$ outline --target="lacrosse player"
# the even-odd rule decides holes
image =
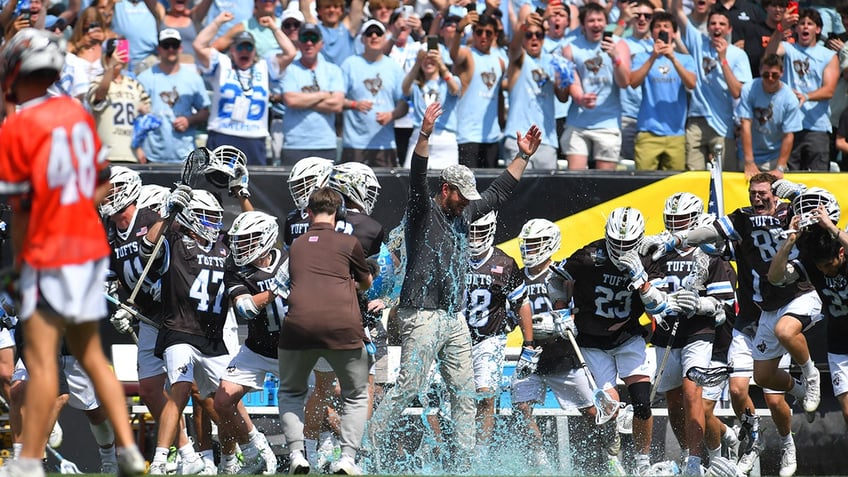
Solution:
[[[309,219],[306,209],[310,195],[317,188],[326,186],[333,168],[332,161],[317,157],[309,157],[300,160],[291,169],[287,182],[295,207],[286,217],[283,238],[285,248],[290,247],[294,239],[306,232],[309,226]]]

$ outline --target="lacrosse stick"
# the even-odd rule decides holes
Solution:
[[[686,371],[686,377],[697,384],[703,387],[721,386],[726,381],[730,378],[731,374],[735,372],[753,372],[752,368],[735,368],[731,366],[722,366],[712,368],[693,366]]]
[[[46,446],[46,449],[60,462],[56,469],[62,474],[81,474],[83,473],[78,467],[75,463],[65,458],[57,451],[50,446]]]
[[[593,390],[593,403],[597,410],[596,417],[596,425],[600,425],[604,424],[614,417],[619,408],[621,408],[621,403],[612,398],[606,391],[599,389],[576,341],[574,335],[570,329],[566,328],[565,333],[573,348],[577,356],[580,365],[583,369]]]
[[[194,187],[198,178],[203,176],[205,170],[209,163],[210,158],[208,149],[204,148],[198,148],[191,152],[186,158],[180,178],[176,185],[178,186],[183,185]],[[154,248],[150,257],[147,261],[143,270],[127,302],[130,306],[135,305],[135,300],[152,266],[154,261],[153,257],[156,257],[163,244],[165,233],[171,226],[178,213],[174,212],[165,220],[157,235]]]
[[[710,257],[698,248],[695,248],[693,252],[693,265],[688,276],[683,278],[684,289],[697,293],[703,289],[709,273],[709,265]],[[664,372],[677,332],[682,316],[678,316],[672,327],[667,345],[655,379],[651,389],[649,402],[653,402],[657,392],[659,382],[663,376]]]

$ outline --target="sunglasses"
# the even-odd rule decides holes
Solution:
[[[168,40],[169,41],[164,41],[160,43],[159,42],[159,47],[163,49],[164,50],[174,49],[175,50],[180,48],[181,44],[182,43],[178,41]]]
[[[243,43],[236,45],[236,50],[240,52],[253,52],[255,48],[253,44],[247,43]]]
[[[782,76],[781,73],[775,72],[763,72],[762,74],[761,72],[761,77],[767,79],[776,80],[780,78]]]
[[[641,17],[648,21],[652,20],[653,16],[653,14],[651,13],[636,13],[635,16],[635,18],[639,18]]]
[[[538,31],[534,32],[527,31],[529,32],[525,32],[524,36],[526,40],[530,40],[534,38],[541,40],[544,39],[545,35],[546,34],[542,31]]]
[[[282,28],[287,30],[296,29],[300,27],[301,26],[300,22],[295,21],[291,21],[291,22],[287,21],[282,24]]]
[[[320,41],[320,37],[316,34],[312,33],[306,33],[304,34],[299,36],[299,41],[302,43],[309,43],[316,44]]]
[[[375,35],[381,38],[384,34],[382,30],[378,28],[374,27],[376,28],[370,28],[365,31],[364,34],[365,37],[371,37]]]
[[[474,32],[475,36],[481,37],[485,36],[486,37],[490,37],[494,36],[494,32],[493,30],[485,29],[475,29]]]
[[[97,22],[91,22],[82,29],[86,32],[86,33],[92,30],[101,28],[101,23]]]

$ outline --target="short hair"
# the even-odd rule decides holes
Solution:
[[[787,7],[789,2],[788,0],[762,0],[762,8],[764,9],[770,6]]]
[[[761,68],[764,67],[776,67],[783,71],[784,67],[782,57],[776,54],[769,54],[764,56],[761,60],[760,64]]]
[[[717,8],[713,8],[710,12],[708,16],[708,22],[715,15],[720,15],[726,18],[732,29],[732,24],[730,15],[729,14],[726,10],[721,10]]]
[[[830,236],[830,232],[820,227],[813,227],[801,234],[798,245],[799,250],[808,254],[810,260],[817,264],[825,261],[829,261],[837,258],[842,247],[841,243],[837,237]]]
[[[326,186],[324,187],[320,187],[313,191],[309,198],[307,208],[309,210],[314,214],[335,214],[342,203],[342,196],[336,191]]]
[[[580,7],[578,13],[578,18],[581,25],[584,23],[586,16],[590,13],[602,13],[606,19],[606,11],[603,6],[597,3],[587,3]]]
[[[652,30],[657,22],[666,22],[671,23],[674,32],[678,32],[678,25],[673,15],[666,11],[654,11],[650,27]]]
[[[760,183],[765,183],[772,184],[778,179],[773,174],[766,172],[761,172],[752,176],[749,181],[749,184]]]
[[[317,0],[316,3],[316,8],[319,8],[327,6],[341,6],[344,8],[345,4],[345,0]]]
[[[654,5],[652,4],[650,0],[637,0],[631,3],[634,6],[646,6],[652,9],[653,10],[654,9]]]
[[[816,24],[819,28],[823,28],[823,22],[820,13],[816,10],[812,8],[806,8],[799,11],[799,23],[803,18],[808,18]]]
[[[369,4],[371,8],[374,8],[384,6],[392,9],[396,9],[400,7],[400,0],[369,0]]]
[[[492,15],[488,14],[483,14],[485,15],[480,16],[476,27],[480,27],[491,26],[496,33],[499,28],[499,24],[496,18]]]

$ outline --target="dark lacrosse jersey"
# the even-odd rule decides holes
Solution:
[[[145,265],[139,254],[142,242],[150,227],[160,219],[159,214],[148,208],[139,208],[136,212],[127,230],[121,234],[113,222],[107,220],[107,234],[112,251],[110,259],[110,272],[116,276],[122,287],[122,298],[126,299],[137,284]],[[135,300],[136,307],[148,318],[161,323],[162,304],[160,299],[161,289],[160,279],[162,270],[166,268],[168,256],[167,252],[152,265]]]
[[[751,285],[751,290],[740,290],[740,293],[751,293],[753,300],[764,311],[775,311],[797,297],[814,289],[808,281],[800,281],[780,287],[770,284],[767,277],[771,261],[782,243],[779,234],[788,226],[789,216],[789,205],[781,201],[778,205],[774,215],[756,215],[752,207],[739,208],[726,217],[721,217],[713,224],[723,238],[735,242],[735,253],[740,284]],[[788,259],[793,260],[798,256],[798,249],[794,247]]]
[[[360,242],[366,257],[371,257],[379,254],[381,244],[384,240],[385,233],[382,225],[370,216],[355,210],[348,209],[344,220],[338,220],[336,226],[336,230],[356,237]]]
[[[568,339],[561,337],[543,341],[534,338],[535,343],[543,349],[539,359],[536,373],[542,375],[567,371],[575,369],[578,365],[573,347]],[[535,276],[530,276],[525,266],[522,271],[526,293],[526,301],[530,307],[532,315],[547,312],[553,310],[553,305],[548,294],[547,282],[551,272],[549,267]]]
[[[803,269],[802,278],[806,275],[815,287],[822,301],[822,313],[827,317],[827,352],[835,354],[848,354],[848,342],[845,338],[848,334],[848,262],[844,263],[836,276],[832,277],[825,276],[822,272],[817,269],[812,261],[803,258],[801,262]]]
[[[248,335],[243,344],[252,351],[263,356],[276,359],[278,355],[279,332],[287,309],[287,304],[281,297],[277,296],[252,320],[247,320]],[[232,303],[236,297],[247,294],[254,295],[268,290],[280,265],[286,260],[287,254],[277,249],[271,249],[272,260],[270,265],[266,268],[259,268],[249,265],[238,267],[229,259],[225,277],[228,299]]]
[[[168,346],[179,343],[186,343],[195,346],[201,353],[211,356],[218,356],[228,354],[223,338],[223,329],[230,304],[226,296],[226,289],[224,278],[229,250],[224,241],[225,234],[221,233],[216,241],[208,251],[200,247],[195,240],[177,231],[171,231],[166,234],[167,242],[170,246],[170,261],[168,271],[162,277],[162,300],[164,308],[169,312],[160,331],[155,352],[159,357]]]
[[[666,293],[672,293],[681,289],[684,279],[689,275],[694,263],[695,247],[686,251],[674,250],[652,264],[651,274],[660,274],[659,278],[652,280],[651,284]],[[735,274],[729,263],[718,257],[710,257],[708,273],[702,289],[697,291],[701,297],[713,297],[724,303],[732,303],[735,299]],[[715,334],[715,316],[695,315],[690,317],[670,316],[665,320],[671,325],[677,320],[681,320],[672,347],[680,348],[695,341],[705,341],[712,342]],[[659,347],[667,346],[670,338],[671,326],[668,331],[657,325],[650,342]]]
[[[308,213],[304,210],[295,209],[287,214],[283,231],[283,238],[285,246],[288,249],[293,241],[308,230],[310,223]]]
[[[517,316],[518,311],[524,300],[526,293],[522,274],[514,259],[496,247],[492,247],[481,262],[471,260],[466,275],[466,307],[465,314],[474,345],[489,337],[503,335],[509,330],[510,321],[508,317],[508,309],[512,316]]]
[[[619,270],[608,257],[604,239],[599,239],[576,251],[563,265],[568,280],[573,281],[573,302],[578,311],[575,320],[578,331],[577,342],[581,346],[607,350],[616,348],[634,336],[645,336],[645,330],[639,323],[640,316],[644,314],[644,307],[638,292],[630,289],[630,279],[627,272]],[[643,258],[645,269],[649,269],[650,262],[649,258]]]

